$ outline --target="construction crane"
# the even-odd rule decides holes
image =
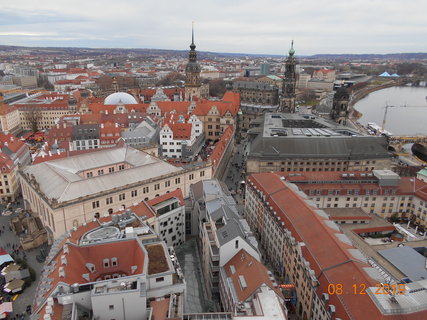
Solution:
[[[391,105],[386,104],[385,109],[384,115],[381,127],[381,131],[383,132],[385,128],[386,120],[389,107],[390,108],[423,108],[427,107],[427,105],[425,106],[407,106],[406,104],[404,105],[399,106]]]

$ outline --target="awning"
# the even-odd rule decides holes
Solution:
[[[15,279],[6,284],[3,291],[10,293],[14,293],[22,290],[24,285],[24,281],[19,279]]]
[[[4,255],[0,255],[0,266],[4,264],[4,263],[13,262],[14,262],[13,258],[8,254],[2,254]]]
[[[12,304],[12,302],[7,302],[0,304],[0,316],[3,313],[9,312],[8,313],[13,311]]]

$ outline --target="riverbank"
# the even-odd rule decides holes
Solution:
[[[366,87],[363,88],[357,92],[353,94],[352,98],[349,104],[351,111],[349,116],[352,121],[357,122],[363,115],[364,114],[354,108],[354,105],[359,101],[366,97],[368,95],[373,92],[392,87],[396,86],[400,86],[403,84],[402,80],[390,80],[388,81],[383,83],[379,85],[370,85]]]
[[[360,100],[352,106],[350,116],[353,121],[359,121],[363,126],[372,121],[380,126],[386,117],[385,129],[397,135],[427,135],[427,129],[425,125],[425,121],[427,114],[427,101],[426,103],[427,88],[423,87],[395,86],[390,87],[390,83],[381,85],[383,88],[368,88],[371,90],[364,90],[365,98]],[[386,116],[385,105],[391,106]]]
[[[364,98],[369,94],[376,91],[391,87],[397,86],[401,86],[404,82],[401,80],[391,80],[379,85],[373,85],[375,86],[370,85],[366,87],[363,88],[357,92],[353,94],[353,97],[350,102],[350,106],[352,107],[359,101]]]

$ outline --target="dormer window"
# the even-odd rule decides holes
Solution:
[[[108,268],[110,266],[109,263],[109,259],[103,259],[103,264],[104,268]]]
[[[115,257],[114,256],[111,260],[111,263],[112,267],[116,267],[118,264],[118,259]]]

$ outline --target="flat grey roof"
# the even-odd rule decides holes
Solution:
[[[250,143],[250,150],[248,158],[280,159],[309,157],[316,158],[359,159],[368,159],[389,158],[387,147],[387,141],[385,137],[378,137],[363,135],[348,127],[337,124],[311,115],[307,115],[276,113],[266,113],[260,127],[251,129],[248,133],[255,137]]]
[[[412,281],[417,281],[427,279],[426,258],[414,249],[406,246],[399,247],[377,251],[386,259],[404,274]]]

